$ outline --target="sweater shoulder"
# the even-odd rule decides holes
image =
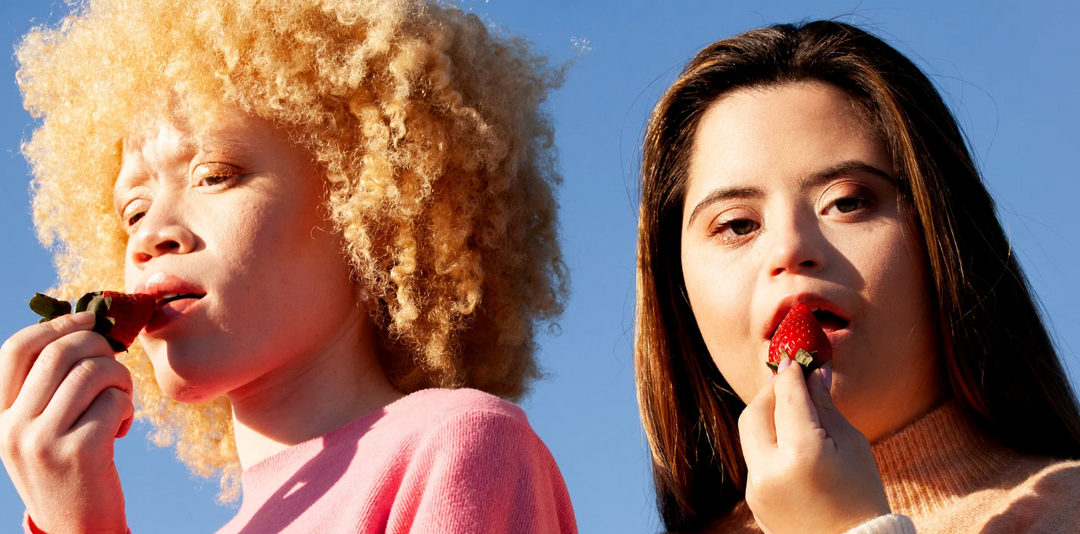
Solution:
[[[464,388],[460,389],[428,389],[412,393],[386,408],[387,415],[395,419],[407,419],[413,421],[418,430],[424,428],[433,429],[449,422],[463,419],[497,421],[528,426],[528,420],[523,410],[516,405],[493,395],[478,390]]]
[[[384,424],[395,429],[400,454],[415,454],[421,451],[443,453],[451,451],[456,453],[487,454],[492,448],[509,448],[523,450],[539,449],[548,454],[539,437],[532,428],[523,410],[514,404],[485,392],[471,389],[429,389],[414,393],[387,407]]]
[[[1002,505],[990,519],[985,528],[985,533],[1008,532],[1080,532],[1080,460],[1033,459],[1028,465],[1028,473],[1019,484],[1006,490],[1007,496]]]
[[[914,519],[919,532],[969,532],[983,534],[1001,534],[1045,532],[1080,532],[1080,460],[1060,460],[1017,454],[1009,466],[1004,466],[996,483],[955,499],[933,512]]]

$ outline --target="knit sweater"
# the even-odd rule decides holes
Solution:
[[[954,401],[950,401],[888,437],[871,445],[893,514],[876,519],[851,530],[846,534],[908,534],[916,531],[920,534],[953,533],[1003,534],[1028,533],[1080,533],[1080,460],[1058,460],[1019,453],[997,443],[968,420]],[[761,532],[744,501],[710,531],[718,533],[747,534]]]
[[[476,390],[429,389],[413,393],[377,411],[319,437],[288,448],[246,469],[242,475],[242,503],[236,516],[217,534],[291,534],[386,533],[493,534],[497,533],[576,534],[577,528],[567,489],[552,456],[530,426],[520,407]]]

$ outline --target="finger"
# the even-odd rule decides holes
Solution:
[[[741,445],[748,466],[753,465],[755,459],[760,452],[775,449],[777,445],[774,421],[775,398],[773,384],[768,382],[745,408],[739,418],[738,423]]]
[[[819,428],[818,414],[809,394],[801,365],[794,361],[790,366],[778,374],[774,383],[776,399],[775,420],[777,442],[778,446],[795,443],[809,435],[812,430]]]
[[[44,348],[26,377],[22,392],[15,401],[14,408],[32,417],[40,415],[50,403],[58,388],[80,360],[91,358],[116,358],[104,336],[90,331],[77,331],[55,341]]]
[[[791,365],[794,361],[786,356],[785,356],[782,357],[777,369],[777,373],[781,372]]]
[[[126,367],[111,357],[82,358],[72,368],[56,391],[41,417],[44,423],[65,433],[72,428],[101,392],[109,388],[116,388],[126,393],[130,397],[133,390],[131,375]]]
[[[841,433],[845,432],[852,426],[839,411],[834,404],[830,391],[826,387],[822,375],[826,367],[822,367],[812,373],[806,382],[821,425],[829,435],[834,437]]]
[[[134,410],[132,399],[129,394],[119,389],[110,387],[100,392],[81,416],[73,427],[71,433],[92,447],[101,447],[111,444],[124,428],[130,426],[130,420],[133,416]]]
[[[80,331],[92,329],[95,321],[93,313],[82,312],[64,316],[25,328],[10,337],[0,348],[0,411],[9,409],[15,402],[32,367],[41,352],[50,344],[67,335]]]

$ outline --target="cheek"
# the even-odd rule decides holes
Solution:
[[[867,284],[878,297],[894,301],[892,305],[908,309],[926,300],[927,288],[922,247],[915,242],[918,236],[908,228],[896,225],[891,226],[876,246],[866,248],[858,252],[864,256],[862,263],[867,266],[863,269]]]
[[[699,249],[684,249],[682,264],[688,299],[701,335],[709,351],[709,356],[738,395],[753,394],[753,384],[757,379],[754,366],[758,359],[751,330],[752,276],[753,270],[744,265],[732,263],[732,258],[719,258]]]

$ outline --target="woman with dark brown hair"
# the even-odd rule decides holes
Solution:
[[[701,50],[657,104],[648,127],[643,152],[639,239],[636,359],[639,405],[651,448],[658,505],[667,530],[687,532],[1080,532],[1080,410],[1032,295],[953,117],[928,79],[912,62],[876,37],[843,23],[823,21],[753,30]],[[787,359],[776,374],[764,363],[777,325],[789,310],[800,304],[811,308],[833,347],[835,364],[805,376]]]

